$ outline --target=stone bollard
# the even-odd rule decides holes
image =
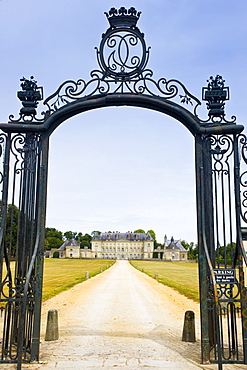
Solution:
[[[157,281],[158,279],[158,273],[156,271],[154,279],[155,278]]]
[[[47,322],[46,333],[45,337],[45,341],[49,341],[58,340],[59,336],[58,331],[58,313],[56,309],[51,309],[48,311]]]
[[[184,323],[182,338],[182,341],[189,342],[194,342],[196,341],[195,334],[195,316],[193,311],[187,311],[185,312]]]
[[[85,273],[85,278],[88,279],[89,279],[89,272],[87,270]]]

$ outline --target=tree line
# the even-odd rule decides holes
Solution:
[[[62,232],[52,227],[46,227],[45,232],[45,243],[44,247],[45,251],[49,250],[53,248],[57,249],[63,244],[65,240],[71,240],[73,236],[78,243],[79,243],[81,248],[86,247],[91,248],[91,241],[95,233],[102,233],[99,231],[94,231],[90,234],[86,233],[71,231]],[[10,248],[11,245],[11,255],[15,256],[16,245],[17,243],[18,228],[19,210],[17,206],[9,204],[7,208],[6,233],[6,247]],[[192,242],[190,244],[183,240],[181,243],[188,252],[188,259],[198,259],[198,245]],[[149,233],[154,241],[154,249],[160,248],[164,248],[164,244],[157,242],[156,237],[156,233],[151,229],[146,231],[143,229],[136,229],[133,233],[143,233],[147,234]],[[217,255],[216,260],[220,262],[226,258],[224,246],[221,246],[217,251]],[[232,246],[227,245],[227,259],[230,260],[232,253]],[[2,217],[2,212],[1,201],[0,202],[0,221]]]
[[[80,244],[80,248],[88,247],[88,248],[92,247],[90,243],[93,237],[92,235],[96,232],[94,230],[91,234],[91,235],[87,233],[83,234],[82,232],[69,231],[63,232],[56,229],[57,228],[52,228],[46,227],[45,232],[45,251],[49,250],[53,248],[57,249],[58,248],[63,244],[65,240],[70,240],[73,238]]]

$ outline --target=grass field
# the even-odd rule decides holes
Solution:
[[[115,262],[111,260],[95,260],[73,259],[44,259],[43,302],[59,293],[70,288],[86,279],[86,272],[89,272],[89,277],[94,276],[112,265]],[[152,277],[158,274],[158,281],[175,289],[187,297],[199,302],[198,266],[196,263],[171,262],[157,261],[131,261],[130,263],[136,268]]]
[[[158,281],[163,284],[173,288],[182,294],[189,298],[199,302],[199,291],[198,268],[198,263],[169,262],[159,261],[131,261],[132,265],[139,270],[144,272],[151,277],[155,277],[155,274],[158,274]]]
[[[95,276],[99,273],[112,265],[115,262],[111,260],[99,260],[67,259],[52,259],[45,259],[44,264],[43,300],[44,301],[54,296],[62,291],[66,290],[83,281],[86,280],[86,272],[89,272],[89,277]]]

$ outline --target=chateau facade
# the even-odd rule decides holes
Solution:
[[[150,234],[126,232],[127,233],[113,232],[104,232],[106,233],[97,234],[92,238],[91,244],[92,258],[111,259],[152,259],[153,255],[154,247],[154,241]]]
[[[87,247],[81,248],[79,243],[72,236],[72,240],[67,240],[57,249],[54,248],[49,251],[49,255],[50,259],[54,256],[54,252],[57,252],[59,258],[87,258],[110,259],[124,259],[128,260],[139,259],[143,259],[147,260],[153,258],[153,253],[156,251],[158,259],[162,259],[168,261],[187,261],[187,252],[181,244],[179,240],[174,240],[173,236],[169,241],[165,235],[164,246],[154,249],[154,241],[150,234],[126,232],[127,233],[113,232],[104,232],[106,233],[95,234],[91,242],[91,249]]]

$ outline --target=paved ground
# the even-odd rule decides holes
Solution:
[[[42,338],[40,364],[24,364],[23,368],[47,370],[56,369],[95,369],[99,368],[110,369],[120,368],[133,370],[138,369],[179,369],[183,370],[204,369],[217,369],[217,365],[200,365],[200,344],[198,339],[196,343],[186,343],[181,341],[184,316],[185,310],[193,310],[196,315],[196,324],[197,338],[199,338],[199,305],[169,288],[164,286],[133,268],[127,261],[118,261],[113,267],[99,275],[47,301],[43,306]],[[58,309],[59,319],[60,336],[58,341],[44,342],[47,311],[52,308]],[[228,365],[224,366],[224,370],[233,369],[247,369],[247,366]],[[6,369],[14,369],[14,365],[6,365]]]

